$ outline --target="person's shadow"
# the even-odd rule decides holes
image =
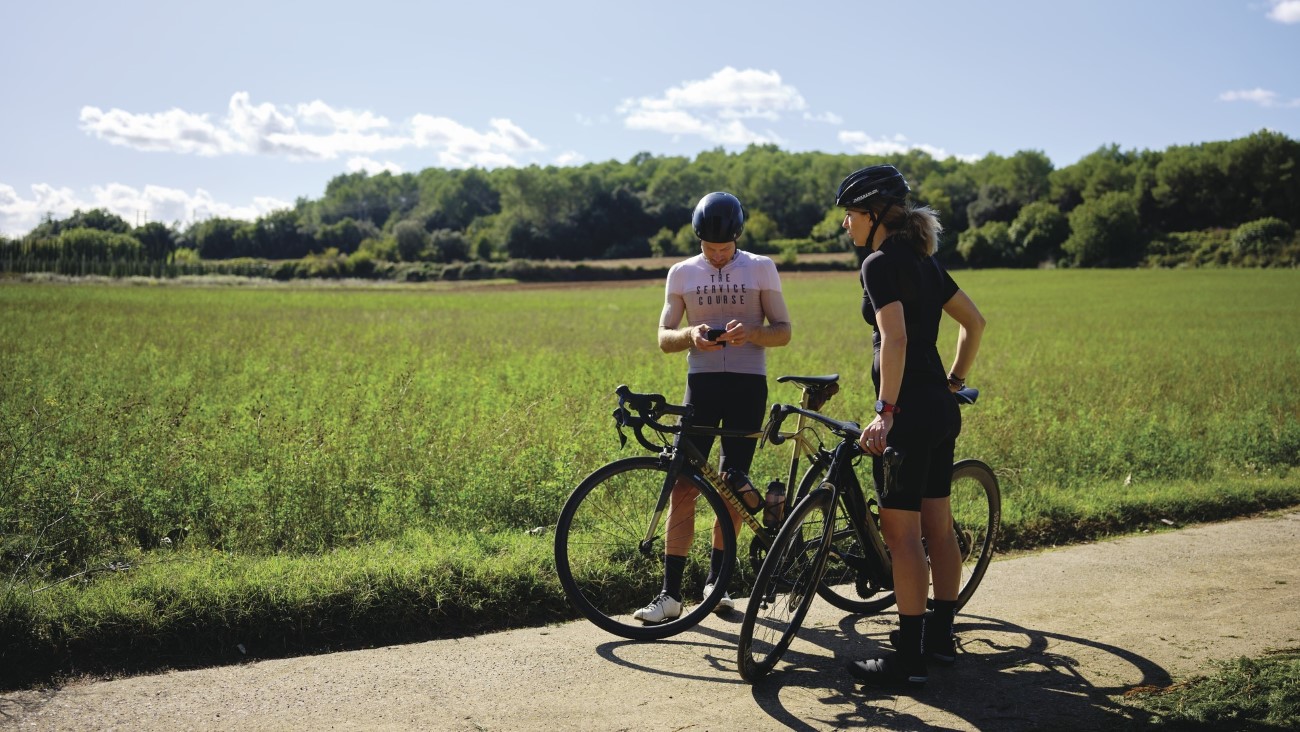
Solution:
[[[777,723],[794,730],[869,728],[900,730],[944,730],[943,717],[952,717],[951,724],[983,730],[1109,730],[1142,725],[1152,718],[1140,709],[1120,703],[1116,698],[1135,688],[1169,686],[1170,676],[1160,665],[1125,649],[1077,637],[1025,628],[992,618],[960,614],[955,627],[959,637],[958,661],[950,668],[932,666],[926,688],[915,692],[883,690],[856,684],[845,668],[849,662],[887,652],[890,623],[854,616],[844,618],[837,627],[802,628],[795,647],[786,651],[772,672],[752,685],[753,700]],[[714,667],[697,675],[655,669],[620,658],[619,649],[635,641],[605,643],[597,650],[602,657],[620,665],[718,683],[717,670],[735,671],[736,634],[732,630],[698,626],[694,632],[717,639],[719,653],[706,655]],[[791,689],[801,690],[800,698],[818,695],[829,716],[809,722],[784,707],[782,694]],[[831,652],[832,656],[797,651],[801,644],[810,642]],[[700,644],[689,636],[663,642]],[[1080,657],[1090,657],[1086,673]],[[735,683],[745,683],[736,672]]]

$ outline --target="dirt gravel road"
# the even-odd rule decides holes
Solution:
[[[1210,661],[1300,645],[1300,512],[1293,512],[1046,551],[995,562],[978,593],[957,621],[962,653],[954,668],[933,670],[927,689],[909,696],[856,688],[843,669],[847,661],[879,651],[891,626],[891,616],[849,619],[823,601],[817,601],[798,640],[772,675],[752,687],[737,675],[735,652],[740,615],[715,616],[697,629],[662,642],[633,642],[611,636],[584,622],[458,639],[104,681],[81,682],[50,690],[0,694],[0,729],[38,730],[608,730],[945,729],[960,730],[1109,729],[1134,713],[1116,698],[1135,686],[1160,685],[1210,669]]]

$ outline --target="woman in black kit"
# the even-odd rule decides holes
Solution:
[[[887,164],[858,169],[843,180],[835,204],[846,209],[844,224],[856,246],[869,249],[861,268],[863,318],[873,327],[873,382],[877,390],[876,417],[863,431],[859,445],[871,455],[881,503],[880,523],[891,554],[900,628],[891,635],[895,653],[850,664],[850,673],[864,683],[920,687],[927,679],[927,661],[946,665],[956,660],[952,624],[959,587],[961,561],[953,528],[950,502],[951,474],[956,438],[961,428],[959,409],[952,393],[961,388],[977,353],[985,322],[977,307],[933,257],[942,227],[934,210],[908,201],[910,188],[897,169]],[[953,367],[945,369],[935,346],[943,312],[955,319],[960,327]],[[882,456],[888,446],[904,455],[891,486],[884,486]],[[931,576],[934,589],[934,610],[928,617],[925,612]]]

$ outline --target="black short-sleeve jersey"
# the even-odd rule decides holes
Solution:
[[[900,394],[919,388],[946,387],[946,372],[936,347],[943,306],[960,288],[935,258],[918,254],[911,242],[900,235],[893,235],[863,261],[860,274],[863,287],[862,313],[865,321],[873,327],[873,381],[878,389],[880,384],[879,357],[881,339],[875,316],[876,312],[890,303],[901,302],[907,331],[907,352]]]

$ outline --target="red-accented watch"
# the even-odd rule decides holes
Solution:
[[[896,414],[902,411],[897,405],[887,403],[882,400],[878,400],[875,404],[875,412],[878,414]]]

